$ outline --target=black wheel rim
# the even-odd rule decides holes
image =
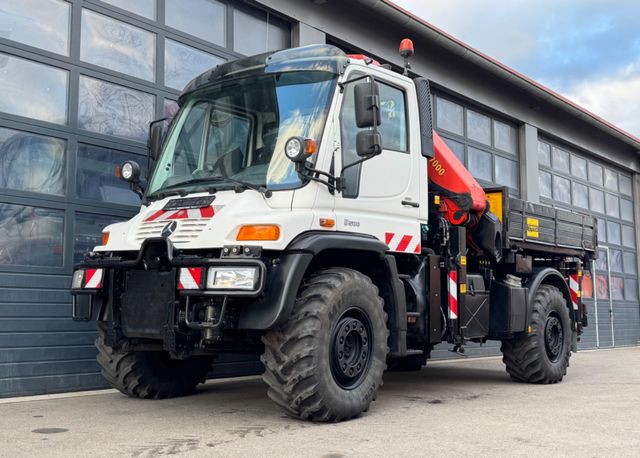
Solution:
[[[558,315],[554,313],[552,313],[546,318],[544,335],[545,339],[545,347],[547,355],[552,362],[556,362],[560,358],[564,344],[564,335],[562,322]]]
[[[332,375],[337,384],[344,389],[351,390],[358,387],[364,379],[368,371],[371,359],[372,347],[372,335],[370,321],[364,312],[357,308],[350,308],[339,317],[334,326],[330,346],[330,358]]]

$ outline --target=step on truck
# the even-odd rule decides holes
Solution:
[[[587,318],[580,296],[582,269],[595,255],[598,228],[593,217],[524,201],[510,196],[507,188],[482,188],[433,129],[429,81],[408,72],[413,43],[405,39],[399,48],[407,64],[399,72],[364,55],[348,55],[333,46],[317,45],[274,52],[224,63],[190,81],[178,99],[180,110],[168,127],[165,121],[151,123],[147,164],[125,161],[117,172],[143,200],[139,213],[128,221],[105,227],[101,242],[75,267],[71,289],[74,320],[97,320],[97,359],[109,384],[130,396],[155,399],[186,395],[205,380],[215,356],[228,352],[261,355],[268,396],[292,416],[313,421],[340,421],[360,416],[375,398],[385,370],[420,370],[438,343],[462,354],[468,342],[500,341],[506,371],[515,381],[542,384],[561,382]]]

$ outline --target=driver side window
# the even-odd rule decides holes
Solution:
[[[400,152],[408,152],[408,136],[405,95],[404,91],[376,80],[379,89],[380,99],[381,124],[378,128],[382,138],[382,149]],[[340,116],[342,156],[342,165],[353,163],[360,159],[356,150],[356,137],[359,130],[356,124],[355,113],[354,90],[355,84],[348,84],[345,89],[342,108]],[[346,169],[344,175],[346,182],[346,187],[343,193],[343,197],[350,198],[356,198],[359,193],[359,187],[362,164]],[[358,77],[363,74],[351,74],[350,79]]]

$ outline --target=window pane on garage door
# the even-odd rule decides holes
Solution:
[[[51,137],[5,128],[0,128],[0,188],[5,188],[54,195],[63,195],[65,190],[66,154],[66,141],[62,139]]]
[[[0,203],[0,265],[27,266],[62,267],[63,255],[64,214],[62,210],[38,207]]]
[[[464,103],[450,100],[448,95],[436,95],[434,99],[435,123],[437,131],[456,156],[482,185],[492,185],[507,186],[514,197],[519,194],[520,185],[517,137],[517,126],[489,112],[484,113],[479,108],[468,106]],[[542,144],[539,153],[541,158],[549,158],[549,149],[545,150]],[[541,175],[540,179],[543,184],[546,177]]]

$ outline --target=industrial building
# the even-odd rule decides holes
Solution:
[[[411,70],[432,81],[435,128],[481,184],[508,186],[513,196],[562,208],[592,213],[598,218],[599,256],[583,285],[590,322],[580,344],[581,348],[639,345],[640,315],[637,248],[640,235],[636,222],[640,216],[640,140],[550,90],[472,48],[386,0],[267,0],[246,2],[231,0],[2,0],[0,12],[0,397],[106,387],[95,360],[93,323],[72,322],[69,288],[73,265],[99,241],[102,227],[135,215],[140,201],[114,174],[115,167],[127,158],[145,162],[148,124],[155,119],[174,116],[180,91],[192,77],[222,62],[247,55],[294,46],[327,43],[397,66],[403,65],[397,50],[401,38],[413,38],[416,50]],[[228,356],[214,365],[214,376],[259,371],[258,363]],[[474,350],[478,354],[497,354],[496,345]]]

